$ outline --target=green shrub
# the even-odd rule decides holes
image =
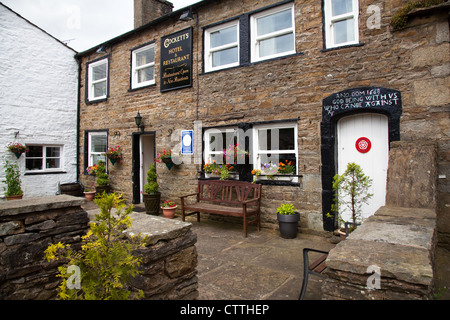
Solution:
[[[99,161],[96,175],[97,176],[96,185],[99,186],[105,186],[109,185],[109,176],[106,172],[106,169],[105,164],[103,161]]]
[[[101,212],[96,214],[88,232],[82,239],[81,251],[74,251],[70,249],[70,245],[59,243],[51,245],[45,250],[45,258],[49,261],[64,259],[65,264],[59,267],[58,277],[64,279],[59,287],[58,297],[63,300],[123,300],[143,297],[143,292],[132,291],[129,285],[133,277],[141,272],[136,269],[141,263],[141,258],[133,255],[133,251],[145,245],[146,238],[135,236],[130,239],[124,236],[124,231],[131,226],[131,220],[129,216],[132,211],[132,205],[123,211],[124,206],[122,196],[115,193],[109,194],[104,193],[103,196],[95,199],[96,204],[100,207]],[[70,288],[72,273],[68,271],[71,266],[79,267],[81,277],[79,288]],[[113,214],[112,208],[116,209]]]
[[[5,194],[8,196],[19,195],[23,193],[22,189],[21,188],[20,171],[17,162],[11,162],[5,159],[5,163],[4,167],[6,172],[5,181],[1,181],[7,185],[6,189],[4,186]]]
[[[155,162],[151,165],[150,165],[149,169],[147,172],[147,182],[144,186],[144,193],[149,194],[153,194],[157,192],[158,192],[159,186],[157,182],[157,178]]]

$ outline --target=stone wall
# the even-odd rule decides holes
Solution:
[[[60,242],[72,245],[73,249],[81,249],[81,237],[88,230],[89,216],[80,206],[85,203],[85,199],[65,195],[0,202],[0,300],[42,300],[55,299],[60,279],[56,277],[58,262],[49,263],[44,260],[44,251],[50,244]],[[133,224],[128,233],[148,235],[147,245],[136,253],[143,256],[142,273],[133,280],[133,285],[144,291],[145,299],[194,299],[198,298],[197,267],[196,235],[191,231],[191,224],[163,218],[132,213]]]
[[[81,242],[81,236],[88,230],[88,214],[80,207],[86,200],[70,196],[52,196],[0,202],[0,300],[26,300],[37,299],[41,300],[52,299],[56,297],[56,290],[60,280],[56,277],[58,263],[49,263],[44,260],[44,251],[50,244],[60,242],[70,244],[75,248],[80,248]]]

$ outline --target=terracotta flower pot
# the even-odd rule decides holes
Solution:
[[[178,207],[176,206],[174,207],[162,207],[160,208],[164,211],[163,212],[164,217],[171,219],[173,219],[175,215],[175,209]]]
[[[84,193],[85,197],[87,201],[93,201],[93,200],[95,197],[96,192],[94,191],[87,191],[85,192]]]

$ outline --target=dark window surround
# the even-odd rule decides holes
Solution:
[[[237,123],[226,125],[210,126],[202,128],[202,137],[203,137],[205,131],[209,129],[220,128],[233,127],[237,127],[245,132],[249,130],[253,129],[254,126],[261,125],[267,125],[279,123],[295,122],[296,124],[300,119],[300,117],[296,118],[278,120],[264,121],[253,122]],[[242,181],[252,182],[253,178],[251,172],[253,168],[251,164],[247,163],[242,165],[238,168],[239,174],[239,180]],[[254,182],[266,185],[289,186],[300,187],[302,183],[298,182],[280,181],[265,180]],[[249,137],[245,141],[245,150],[249,150],[250,143],[249,138],[252,138],[252,132]],[[203,170],[201,172],[201,177],[197,180],[205,180]],[[202,139],[202,154],[205,147],[205,143]],[[202,156],[202,169],[205,163]],[[297,175],[301,179],[302,175]]]
[[[133,51],[152,44],[155,44],[155,61],[156,59],[156,40],[153,40],[148,42],[137,46],[131,49],[129,49],[130,51],[130,71],[129,76],[130,74],[129,81],[129,87],[128,92],[131,92],[150,87],[155,87],[157,83],[156,78],[156,73],[155,76],[155,83],[144,86],[143,86],[136,88],[132,88],[132,67]]]
[[[89,133],[98,132],[106,132],[107,138],[107,144],[106,149],[108,149],[109,133],[109,129],[97,129],[93,130],[85,130],[84,135],[84,145],[83,156],[84,160],[83,165],[84,165],[83,172],[84,175],[88,175],[87,170],[86,172],[87,167],[88,162],[89,164],[89,158],[88,160],[89,154]]]
[[[264,60],[252,63],[251,61],[250,42],[250,16],[279,6],[294,2],[293,0],[286,0],[258,9],[230,18],[202,27],[203,33],[202,42],[203,40],[202,46],[204,49],[205,45],[205,30],[231,21],[239,20],[239,51],[240,59],[239,66],[217,70],[209,72],[205,72],[205,49],[202,50],[202,74],[208,74],[241,67],[270,61],[277,60],[298,55],[302,55],[303,53],[290,54],[285,56]]]
[[[85,66],[85,103],[86,105],[91,104],[95,104],[97,103],[106,101],[109,97],[110,87],[110,54],[104,56],[94,60],[87,62]],[[107,64],[107,89],[106,98],[90,101],[89,98],[89,65],[104,59],[107,59],[108,63]]]

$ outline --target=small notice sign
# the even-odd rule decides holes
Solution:
[[[192,155],[193,153],[193,130],[182,130],[181,133],[181,137],[182,149],[181,153],[184,155]]]
[[[161,92],[184,88],[192,86],[192,27],[161,38],[161,73],[160,87]]]

